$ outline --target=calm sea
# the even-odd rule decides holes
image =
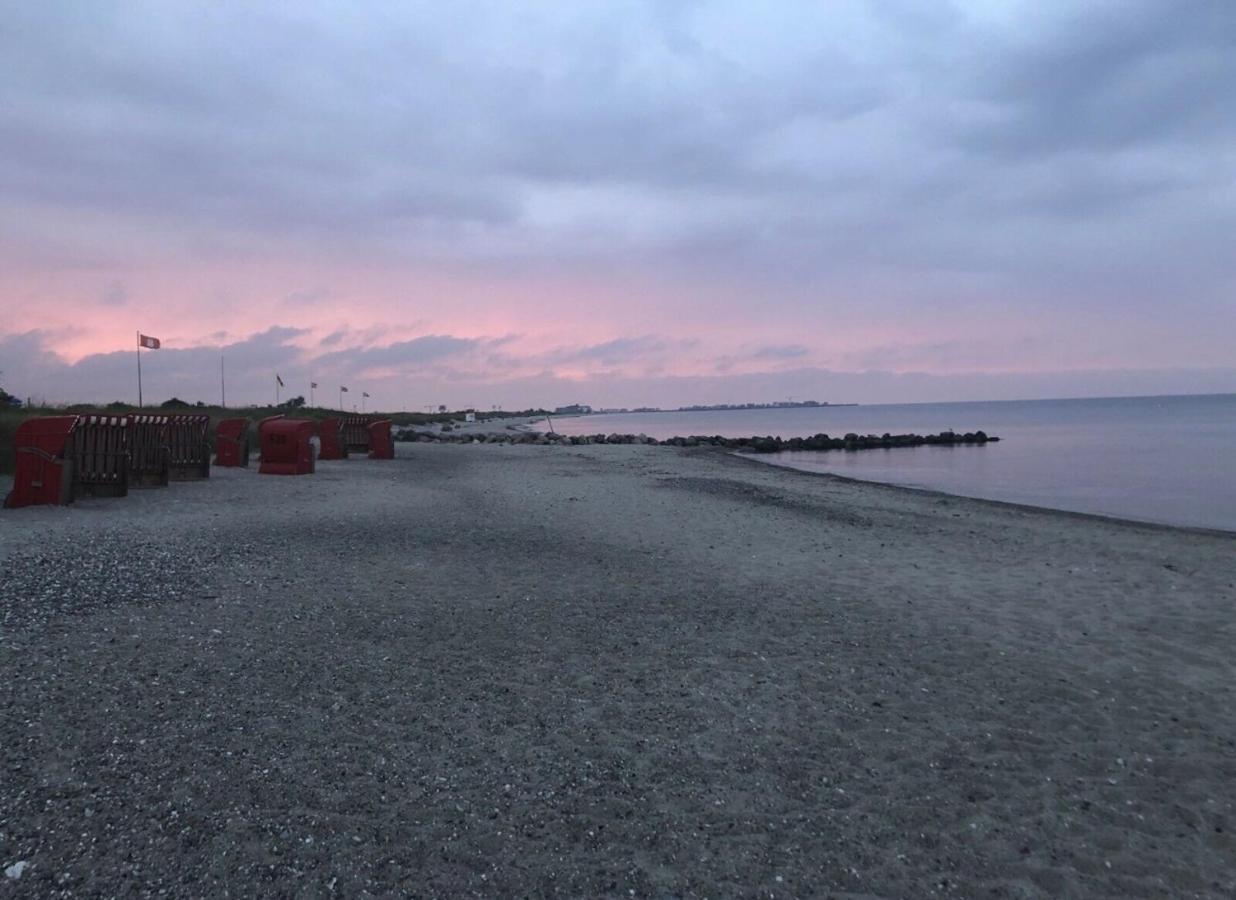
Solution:
[[[890,405],[749,411],[637,413],[554,419],[555,430],[569,434],[643,433],[656,438],[695,435],[795,437],[816,434],[931,432],[984,430],[1002,438],[1001,443],[968,447],[929,447],[882,450],[783,453],[758,457],[765,461],[811,471],[943,491],[954,494],[1162,523],[1236,530],[1236,394],[1196,396]]]

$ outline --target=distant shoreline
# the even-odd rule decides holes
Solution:
[[[700,412],[736,412],[809,410],[858,407],[858,403],[826,403],[733,405],[680,407],[672,409],[652,408],[620,409],[605,409],[588,412],[577,412],[554,414],[565,416],[580,417],[614,415],[649,414],[666,414]]]

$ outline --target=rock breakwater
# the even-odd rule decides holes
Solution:
[[[757,453],[773,453],[785,451],[806,451],[886,449],[932,445],[971,445],[999,441],[999,437],[988,435],[982,431],[960,433],[949,431],[926,435],[885,433],[881,435],[848,433],[842,437],[832,437],[823,433],[807,437],[784,438],[770,436],[734,437],[695,435],[684,437],[678,436],[660,440],[641,434],[622,434],[568,435],[538,432],[500,432],[477,434],[449,432],[436,433],[405,429],[395,434],[395,440],[406,442],[529,444],[550,445],[635,444],[686,447],[715,447]]]

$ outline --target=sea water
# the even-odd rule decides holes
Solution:
[[[1003,440],[982,446],[932,446],[858,451],[790,452],[758,456],[759,460],[806,470],[983,498],[1154,522],[1236,531],[1236,394],[1220,395],[818,407],[808,408],[614,414],[552,419],[555,430],[568,434],[643,433],[655,438],[695,435],[804,437],[822,432],[836,438],[850,432],[869,434],[983,430]]]

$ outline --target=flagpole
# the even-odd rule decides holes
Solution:
[[[140,358],[141,342],[140,330],[137,333],[137,367],[138,375],[139,397],[139,409],[143,408],[142,383],[142,379]]]
[[[226,392],[225,383],[224,360],[223,354],[221,352],[220,361],[221,393],[221,407],[226,409]]]
[[[277,408],[279,405],[280,390],[279,383],[279,377],[276,373],[275,383],[276,391],[276,400],[275,407]]]
[[[314,407],[314,384],[311,380],[311,385],[310,408]]]

